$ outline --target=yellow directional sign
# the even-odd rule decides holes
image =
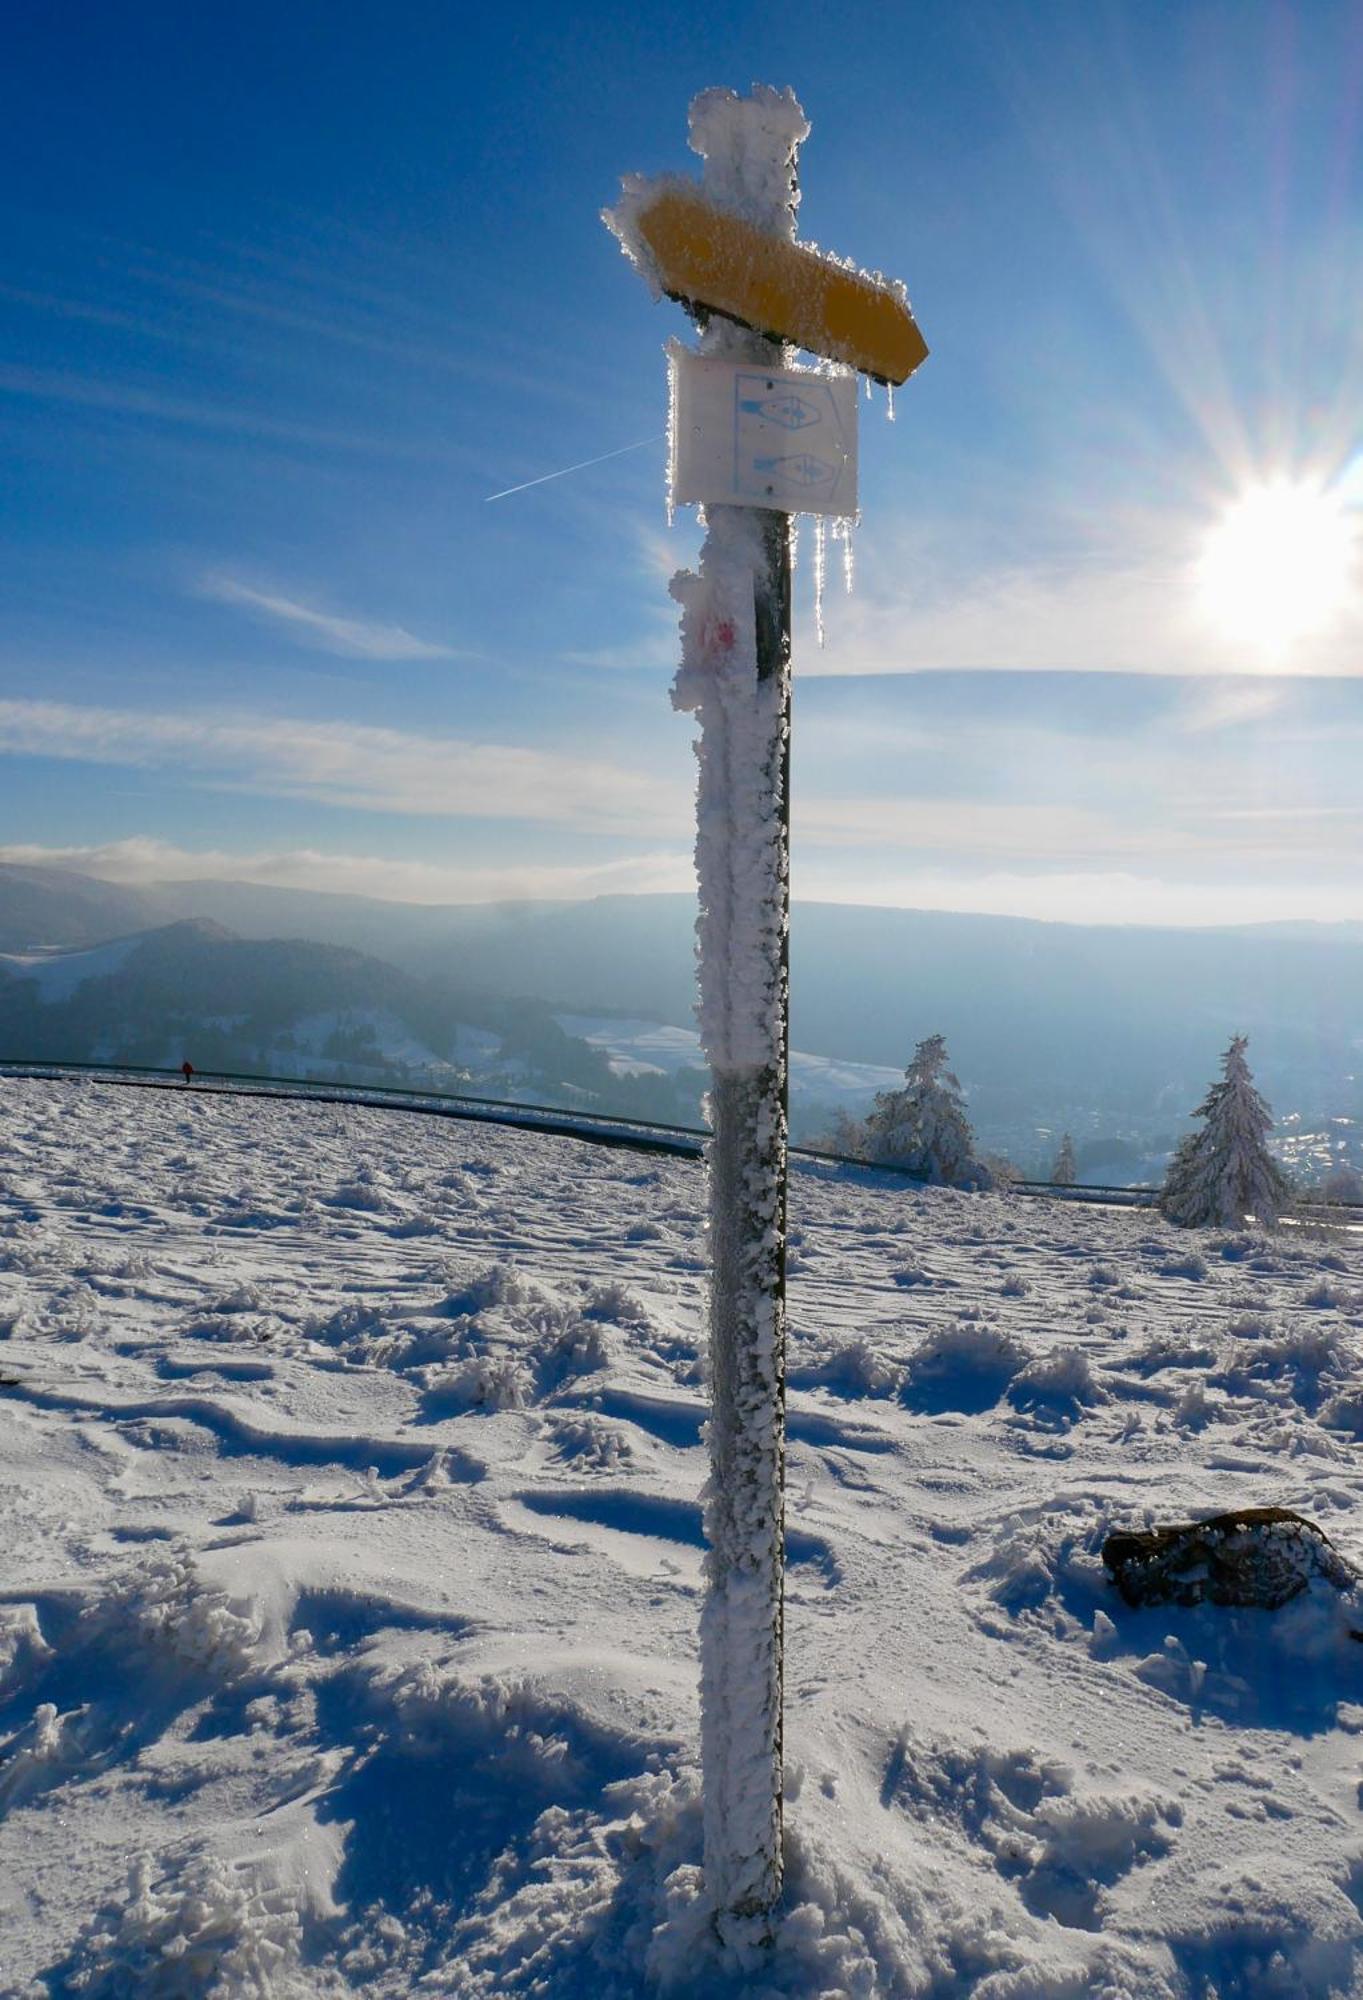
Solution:
[[[638,208],[633,224],[653,260],[664,292],[690,307],[702,307],[756,331],[848,365],[879,380],[902,384],[929,352],[900,290],[840,264],[810,248],[768,233],[674,183],[662,187]]]

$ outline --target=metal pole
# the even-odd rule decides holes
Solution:
[[[678,498],[705,504],[707,530],[698,573],[680,572],[670,586],[681,607],[682,654],[673,706],[699,716],[696,867],[699,876],[700,1039],[711,1071],[709,1170],[711,1474],[706,1490],[707,1592],[702,1618],[702,1737],[705,1889],[720,1932],[740,1943],[765,1934],[782,1886],[785,1273],[787,1147],[791,572],[788,514],[746,502],[787,492],[809,512],[855,500],[855,406],[822,385],[837,466],[810,452],[771,455],[747,422],[823,421],[800,395],[765,403],[759,375],[784,370],[789,342],[892,382],[905,381],[928,352],[900,287],[849,270],[796,244],[797,155],[810,126],[793,92],[755,85],[747,98],[711,89],[691,101],[690,145],[704,160],[701,196],[677,184],[630,177],[607,221],[654,290],[689,306],[703,329],[698,356],[674,362],[670,460]],[[717,384],[733,387],[733,409],[712,402]],[[800,481],[824,481],[818,503]]]
[[[770,1937],[770,1916],[782,1889],[785,1284],[788,1026],[788,916],[791,552],[789,516],[764,506],[709,503],[698,571],[678,573],[670,586],[681,607],[682,656],[672,702],[698,717],[697,871],[701,1041],[710,1070],[709,1223],[710,1475],[705,1492],[706,1592],[701,1621],[701,1710],[705,1891],[719,1934],[737,1945]],[[703,187],[715,207],[778,242],[795,238],[796,154],[810,128],[793,93],[756,86],[746,99],[724,90],[702,92],[691,104],[690,144],[704,159]],[[702,329],[700,355],[774,374],[788,359],[782,341],[708,312],[701,295],[692,305]],[[612,224],[636,255],[629,190]]]
[[[708,1197],[711,1264],[707,1598],[702,1620],[702,1750],[705,1802],[705,1878],[719,1921],[763,1919],[779,1898],[782,1884],[785,1341],[788,1065],[788,902],[791,609],[790,526],[786,515],[751,509],[764,557],[752,571],[759,715],[767,725],[757,773],[732,769],[725,712],[702,702],[702,766],[719,756],[727,768],[729,814],[741,817],[743,792],[752,782],[778,809],[769,831],[775,849],[760,893],[776,903],[757,913],[755,974],[767,987],[771,1047],[757,1066],[712,1068]],[[742,927],[755,913],[744,908],[743,882],[730,882],[724,899],[702,865],[702,897],[711,921],[726,907],[729,924]],[[725,997],[706,990],[707,978],[731,977],[744,951],[701,954],[702,1018]]]

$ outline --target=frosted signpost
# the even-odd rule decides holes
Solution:
[[[795,241],[797,152],[810,127],[793,94],[757,86],[748,98],[713,89],[692,100],[689,142],[704,161],[702,180],[629,178],[607,221],[655,292],[684,303],[702,329],[697,350],[671,343],[670,489],[672,501],[704,505],[706,532],[698,573],[681,572],[670,586],[681,607],[682,656],[673,704],[698,716],[699,1028],[711,1075],[709,1152],[711,1472],[706,1494],[707,1590],[701,1629],[705,1893],[726,1935],[761,1935],[781,1889],[783,1472],[784,1442],[791,515],[846,517],[856,514],[856,370],[892,385],[904,381],[927,353],[900,286],[864,274]],[[797,348],[841,370],[793,368]]]

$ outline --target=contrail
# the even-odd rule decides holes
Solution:
[[[658,433],[649,437],[558,470],[501,490],[485,497],[485,503],[500,499],[587,468],[661,440],[665,433]]]

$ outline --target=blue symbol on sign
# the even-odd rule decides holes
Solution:
[[[741,399],[739,405],[741,412],[758,416],[787,430],[796,430],[821,421],[821,412],[793,392],[764,399]]]
[[[780,457],[758,458],[754,460],[754,470],[764,473],[771,473],[793,484],[808,488],[824,483],[835,476],[836,467],[806,452]]]
[[[847,447],[846,421],[840,413],[834,383],[804,378],[806,372],[784,373],[773,371],[736,372],[733,384],[734,497],[792,512],[828,510],[844,488],[855,488],[854,462]],[[793,448],[804,440],[806,449]]]

